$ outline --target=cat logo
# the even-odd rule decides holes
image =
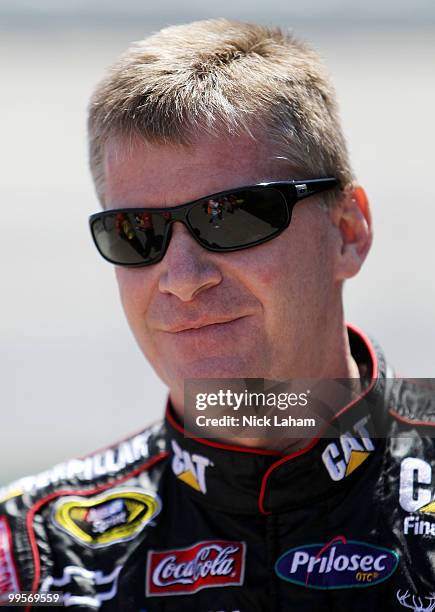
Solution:
[[[333,442],[327,445],[322,454],[322,460],[332,480],[339,481],[348,476],[366,460],[374,449],[374,446],[366,426],[370,417],[365,416],[353,425],[353,432],[346,432],[339,436],[340,444]]]
[[[205,475],[206,468],[214,465],[208,458],[198,454],[191,454],[187,451],[182,449],[175,440],[171,440],[172,449],[174,454],[172,460],[172,469],[177,478],[201,493],[206,494],[207,490]]]
[[[132,539],[160,513],[161,503],[157,495],[149,493],[140,489],[115,489],[108,492],[89,498],[82,496],[64,496],[55,504],[52,514],[52,520],[56,527],[67,533],[80,543],[93,548],[99,548]]]
[[[422,459],[413,457],[407,457],[401,461],[400,479],[399,502],[401,507],[408,512],[420,512],[428,514],[435,514],[435,480],[433,477],[432,468],[430,464]]]

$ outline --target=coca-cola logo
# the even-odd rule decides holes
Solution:
[[[210,540],[197,543],[191,547],[180,549],[160,551],[149,551],[147,561],[146,596],[164,596],[182,594],[191,594],[205,588],[234,585],[239,586],[243,584],[244,575],[246,546],[244,542]]]

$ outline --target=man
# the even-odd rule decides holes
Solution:
[[[433,426],[433,395],[407,382],[390,383],[384,355],[363,333],[344,325],[342,283],[359,272],[373,239],[367,196],[353,178],[338,118],[333,90],[315,52],[280,30],[218,19],[164,29],[128,50],[97,89],[90,105],[89,129],[92,172],[103,210],[91,217],[91,233],[101,255],[114,264],[124,310],[139,347],[170,390],[165,421],[90,457],[62,464],[38,476],[24,479],[5,490],[0,508],[0,587],[3,592],[33,591],[46,598],[62,591],[65,606],[86,610],[235,612],[309,610],[433,610],[435,606],[435,528]],[[314,435],[248,436],[219,427],[213,438],[189,437],[182,421],[196,412],[185,393],[188,380],[226,379],[351,381],[352,401],[327,404],[328,423]],[[305,414],[320,416],[312,404]]]

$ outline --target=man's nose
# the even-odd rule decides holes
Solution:
[[[199,245],[189,233],[187,228],[177,221],[172,227],[172,234],[169,246],[161,263],[162,271],[159,280],[159,288],[161,292],[176,295],[182,302],[189,302],[202,291],[219,284],[223,278],[219,269],[212,261],[208,252]]]

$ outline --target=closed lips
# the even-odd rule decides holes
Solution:
[[[209,326],[215,325],[219,325],[234,322],[246,317],[246,315],[243,316],[229,319],[219,320],[212,320],[200,321],[181,323],[176,326],[169,328],[161,328],[160,331],[164,331],[170,333],[176,333],[185,331],[194,330]]]

